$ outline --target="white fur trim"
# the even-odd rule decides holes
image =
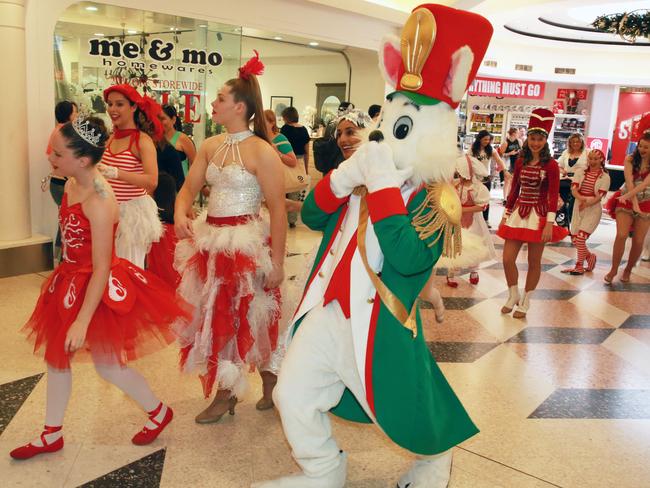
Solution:
[[[398,83],[397,76],[398,78],[398,71],[390,72],[386,66],[386,61],[384,56],[386,47],[389,46],[397,52],[401,62],[400,39],[396,34],[390,34],[383,37],[380,45],[379,54],[379,68],[385,81],[394,89]],[[400,67],[399,63],[395,66]]]
[[[444,92],[449,97],[455,102],[460,101],[467,88],[469,77],[474,60],[474,55],[470,47],[466,45],[458,49],[452,56],[451,65],[445,85]]]
[[[415,141],[416,147],[416,157],[413,163],[414,173],[411,180],[415,186],[424,183],[439,181],[452,181],[455,170],[455,163],[460,154],[456,145],[457,131],[457,117],[455,111],[447,104],[441,103],[433,106],[422,106],[420,111],[429,110],[437,112],[428,116],[431,123],[431,137],[422,137]]]
[[[154,200],[150,196],[146,195],[123,202],[119,204],[120,216],[120,220],[116,234],[116,253],[119,255],[127,255],[129,250],[135,248],[144,250],[144,255],[148,252],[153,242],[157,242],[163,234],[164,229],[158,215],[158,209]]]

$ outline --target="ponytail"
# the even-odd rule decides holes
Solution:
[[[264,112],[259,84],[257,78],[254,74],[249,74],[246,79],[240,77],[232,79],[225,83],[229,86],[233,95],[235,102],[243,102],[246,106],[246,112],[247,122],[250,122],[252,117],[254,134],[267,142],[271,142],[265,122]]]

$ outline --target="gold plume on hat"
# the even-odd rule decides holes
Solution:
[[[406,90],[415,91],[419,89],[423,83],[421,72],[428,57],[431,51],[436,37],[437,29],[435,18],[432,12],[425,8],[419,8],[412,13],[408,19],[402,31],[401,40],[401,53],[405,71],[400,81],[401,87]]]

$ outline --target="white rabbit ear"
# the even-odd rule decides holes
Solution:
[[[470,47],[466,45],[457,50],[452,56],[451,65],[444,88],[444,93],[448,96],[455,102],[459,102],[467,89],[469,76],[474,62],[474,55]]]
[[[395,35],[388,35],[383,38],[379,52],[379,66],[386,83],[395,88],[398,83],[399,70],[402,64],[402,61],[400,45],[400,39]]]

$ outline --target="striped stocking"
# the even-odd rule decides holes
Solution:
[[[590,235],[580,230],[576,235],[573,236],[573,243],[577,251],[577,256],[575,270],[584,270],[583,265],[585,260],[589,254],[589,251],[587,250],[586,241],[589,236]]]

